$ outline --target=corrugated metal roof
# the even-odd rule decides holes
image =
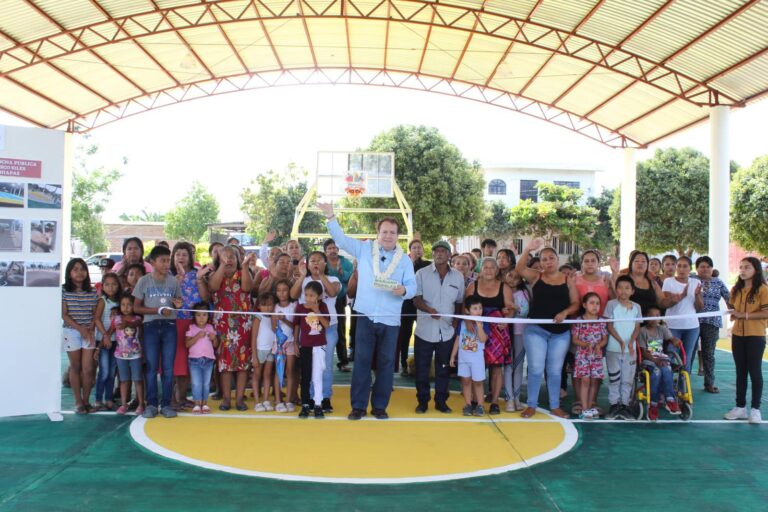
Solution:
[[[253,88],[308,83],[370,84],[425,90],[485,102],[555,123],[613,146],[641,146],[705,118],[710,104],[738,105],[761,98],[768,90],[768,0],[295,0],[0,0],[0,108],[41,126],[85,130],[153,108],[208,95]]]

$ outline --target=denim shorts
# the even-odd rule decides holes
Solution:
[[[80,332],[75,329],[68,327],[63,327],[62,342],[63,349],[67,352],[76,351],[82,349],[87,349],[91,350],[96,348],[95,342],[90,343],[85,340],[80,333]]]
[[[119,382],[134,381],[139,381],[143,380],[142,362],[141,358],[127,359],[122,359],[116,358],[119,378]]]

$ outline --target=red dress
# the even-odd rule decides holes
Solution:
[[[218,311],[214,315],[214,326],[220,341],[218,360],[219,371],[248,371],[251,366],[251,334],[252,316],[246,315],[221,313],[221,311],[241,311],[248,312],[250,308],[250,294],[241,290],[241,272],[237,271],[232,277],[224,279],[219,289],[213,293],[214,310]]]

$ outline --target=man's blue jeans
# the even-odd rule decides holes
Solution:
[[[366,410],[370,399],[372,408],[386,410],[391,396],[396,346],[399,327],[372,322],[368,317],[360,316],[357,321],[355,344],[355,360],[352,374],[351,393],[351,405],[353,409]],[[376,355],[376,378],[371,392],[371,372],[374,354]]]
[[[148,405],[158,407],[158,398],[157,377],[158,369],[162,362],[162,373],[161,377],[162,387],[162,398],[161,407],[170,406],[173,384],[173,368],[176,350],[176,326],[174,320],[161,319],[152,321],[144,324],[144,336],[143,345],[146,363],[145,379]]]

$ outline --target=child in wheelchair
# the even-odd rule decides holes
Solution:
[[[658,320],[646,320],[641,327],[637,340],[642,359],[642,368],[650,373],[650,404],[648,410],[648,419],[652,421],[658,420],[659,400],[663,402],[666,409],[671,415],[680,415],[681,411],[678,405],[674,385],[673,365],[676,359],[675,354],[669,352],[669,344],[678,348],[682,347],[682,341],[674,337],[668,328]],[[643,317],[655,317],[660,316],[660,309],[652,305],[643,313]]]

